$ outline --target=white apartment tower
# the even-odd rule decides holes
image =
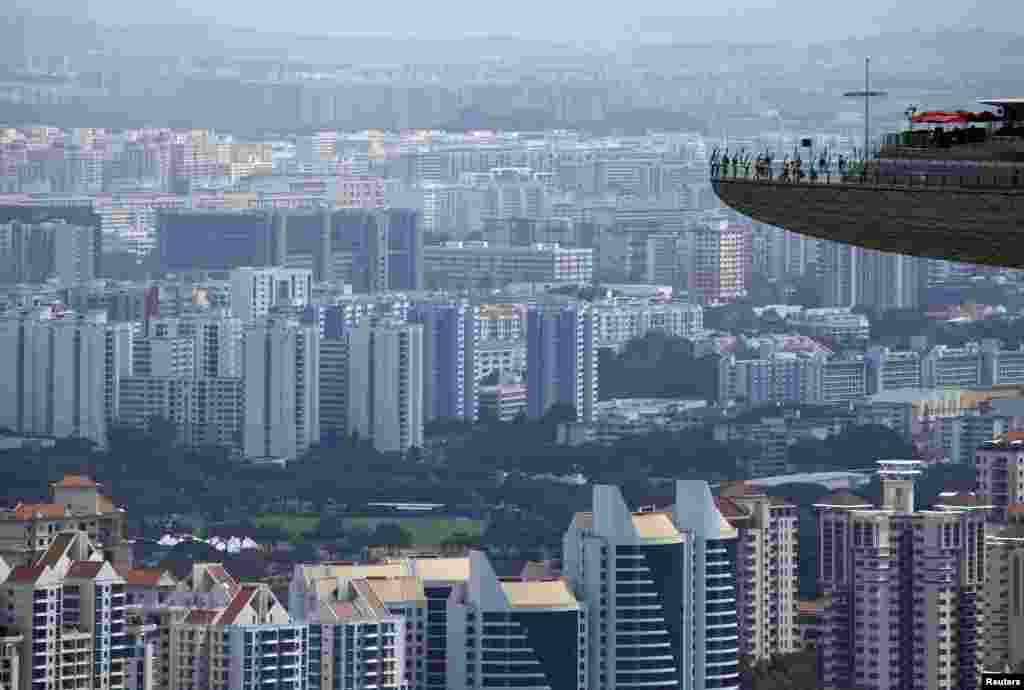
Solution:
[[[244,327],[241,319],[229,315],[225,309],[220,313],[185,314],[178,317],[157,318],[149,322],[147,335],[151,337],[186,338],[192,340],[194,356],[194,374],[196,378],[241,378],[243,374],[242,365],[242,344]]]
[[[423,326],[416,324],[408,324],[395,321],[384,321],[374,326],[367,325],[354,329],[348,336],[349,347],[348,388],[348,431],[371,440],[378,451],[403,453],[414,447],[421,447],[423,442]]]
[[[53,236],[54,273],[61,285],[70,286],[96,279],[96,247],[95,240],[96,228],[61,224],[56,224]]]
[[[247,328],[244,341],[245,388],[245,420],[243,436],[243,454],[251,458],[296,458],[319,440],[319,338],[315,329],[290,320],[267,318]]]
[[[38,434],[62,438],[76,437],[90,440],[102,446],[106,443],[108,425],[118,417],[118,395],[121,378],[131,375],[132,359],[131,324],[109,324],[103,312],[55,315],[50,309],[25,312],[15,317],[0,320],[0,358],[10,363],[0,374],[6,394],[0,398],[0,424],[20,433]]]
[[[799,651],[800,645],[797,633],[797,600],[799,580],[798,555],[798,508],[788,502],[759,493],[744,481],[723,488],[718,499],[719,508],[732,525],[738,529],[736,582],[739,616],[740,654],[758,660],[766,660],[777,654],[787,654]]]
[[[242,267],[231,271],[230,279],[231,287],[231,307],[232,315],[249,324],[269,314],[272,309],[279,307],[302,307],[309,304],[312,292],[312,270],[306,269],[269,267],[265,268]]]
[[[1024,663],[1024,504],[1016,504],[1010,507],[1009,522],[1006,526],[990,526],[990,532],[986,539],[986,591],[985,640],[984,649],[986,670],[995,672],[1012,671]]]
[[[1008,521],[1008,511],[1010,506],[1024,503],[1024,432],[1010,432],[984,443],[975,453],[975,463],[979,496],[986,504],[992,506],[991,517],[994,521],[1004,523]]]

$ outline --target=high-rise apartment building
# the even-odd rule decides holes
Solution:
[[[718,510],[706,482],[676,482],[675,505],[663,511],[631,512],[616,486],[594,486],[593,512],[576,514],[563,540],[563,571],[587,613],[589,689],[596,690],[649,687],[690,689],[739,688],[737,610],[735,584],[736,531]]]
[[[155,336],[133,338],[133,363],[132,374],[137,377],[174,378],[191,379],[195,377],[195,352],[193,339],[181,337]]]
[[[468,558],[409,558],[370,564],[326,564],[297,566],[289,586],[289,610],[297,620],[313,620],[324,602],[329,602],[334,591],[353,582],[365,581],[391,614],[404,616],[406,621],[405,682],[410,690],[446,690],[460,686],[450,683],[448,667],[448,603],[455,589],[470,580],[470,563]]]
[[[750,237],[751,231],[748,227],[731,225],[724,221],[717,226],[700,226],[694,232],[692,262],[689,281],[689,287],[693,300],[703,305],[713,305],[731,302],[744,295],[748,287],[751,256]]]
[[[470,578],[457,587],[448,603],[447,622],[448,687],[475,690],[496,687],[523,687],[582,690],[588,687],[587,651],[588,639],[586,612],[576,599],[566,581],[561,578],[542,579],[498,578],[483,552],[470,552]]]
[[[308,626],[294,622],[265,583],[246,584],[236,586],[228,605],[209,608],[191,608],[181,621],[170,627],[169,651],[170,684],[172,688],[222,688],[226,690],[243,690],[250,687],[269,686],[299,688],[305,687],[308,673]]]
[[[927,278],[927,265],[924,259],[889,253],[833,242],[824,242],[823,246],[821,271],[823,307],[844,307],[863,306],[885,309],[913,308],[921,305]]]
[[[758,492],[745,482],[723,488],[717,501],[720,511],[738,531],[736,546],[736,578],[740,655],[758,660],[766,660],[778,654],[789,654],[800,650],[800,641],[797,637],[798,553],[798,514],[796,506]]]
[[[118,417],[120,379],[131,374],[132,360],[131,324],[109,324],[103,311],[86,314],[59,313],[46,309],[29,311],[0,320],[0,357],[10,363],[0,374],[6,394],[0,401],[0,424],[18,432],[59,437],[76,437],[90,440],[101,446],[106,445],[108,425]]]
[[[119,398],[120,408],[118,422],[137,429],[150,429],[154,419],[169,422],[176,428],[178,441],[191,448],[216,446],[241,451],[245,410],[244,383],[242,378],[165,378],[133,376],[122,379]]]
[[[10,571],[0,587],[0,605],[5,611],[5,625],[23,637],[17,666],[21,669],[18,690],[41,690],[74,687],[125,689],[128,663],[121,651],[130,647],[125,611],[125,581],[110,563],[97,553],[83,532],[70,531],[57,534],[44,554],[30,565],[19,566]]]
[[[874,687],[883,690],[970,690],[980,687],[984,641],[985,535],[985,512],[948,507],[941,510],[914,510],[914,478],[919,473],[920,461],[879,461],[883,500],[879,509],[845,491],[827,497],[817,504],[819,529],[818,578],[826,599],[824,633],[820,641],[822,688]]]
[[[239,319],[245,324],[249,324],[270,314],[272,310],[278,307],[304,307],[309,304],[312,293],[312,273],[309,269],[265,268],[242,267],[231,271],[231,311],[233,316]]]
[[[374,688],[418,688],[415,670],[415,655],[408,652],[418,647],[412,640],[418,617],[412,614],[407,618],[405,604],[417,605],[424,602],[421,583],[414,578],[351,578],[338,577],[319,579],[316,595],[316,605],[303,620],[309,627],[309,690],[329,690],[340,687],[355,690],[370,690]]]
[[[984,665],[986,670],[1000,672],[1017,670],[1024,661],[1024,504],[1014,504],[1008,507],[1007,517],[1009,521],[1007,525],[990,525],[986,541],[986,567]]]
[[[319,336],[313,328],[290,320],[267,318],[247,328],[244,339],[245,401],[245,422],[243,436],[243,452],[247,457],[294,459],[320,440],[319,422]]]
[[[86,535],[93,549],[103,554],[104,558],[120,565],[132,563],[132,544],[127,540],[125,532],[125,511],[116,506],[110,498],[102,493],[100,485],[86,476],[67,475],[51,487],[52,499],[49,503],[19,503],[10,511],[0,511],[0,558],[13,567],[32,564],[47,551],[58,535],[70,530],[80,531]]]
[[[86,226],[78,226],[62,224],[52,224],[54,277],[63,285],[73,285],[90,281],[96,278],[98,259],[96,255],[95,228]]]
[[[423,442],[423,404],[424,366],[423,327],[418,324],[408,324],[386,319],[377,325],[364,325],[353,330],[348,337],[348,432],[370,440],[378,451],[403,453],[414,447],[421,447]]]
[[[390,209],[380,213],[385,217],[387,225],[388,258],[387,263],[387,287],[391,290],[416,291],[423,289],[424,279],[424,269],[423,236],[418,212],[408,209]]]
[[[320,339],[319,381],[320,391],[320,423],[321,443],[326,447],[335,447],[338,442],[348,435],[348,388],[349,346],[347,337],[329,337]]]
[[[578,421],[592,423],[598,392],[597,350],[595,346],[593,313],[584,305],[537,305],[530,307],[527,316],[527,413],[532,418],[541,418],[554,404],[567,405],[575,408]]]
[[[528,246],[492,247],[487,242],[451,241],[441,245],[432,245],[424,248],[425,281],[424,288],[468,288],[499,288],[513,282],[558,283],[590,283],[593,279],[594,264],[593,249],[561,247],[556,243],[539,243]]]
[[[1008,521],[1010,506],[1024,503],[1024,432],[1008,432],[998,438],[987,441],[974,453],[979,498],[987,505],[992,506],[991,518],[997,522],[1004,523]]]
[[[475,371],[480,338],[480,325],[477,307],[463,303],[422,303],[411,306],[407,320],[423,326],[423,391],[424,421],[461,419],[472,422],[478,418],[478,401]]]
[[[191,340],[194,359],[194,374],[196,378],[239,378],[243,376],[242,359],[243,323],[241,319],[227,314],[226,310],[210,313],[188,313],[173,317],[160,317],[152,319],[146,324],[147,335],[158,338],[186,338]]]

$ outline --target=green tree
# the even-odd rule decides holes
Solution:
[[[411,534],[407,530],[396,523],[389,522],[380,524],[375,528],[370,541],[373,546],[380,546],[400,548],[407,548],[413,545],[413,539]]]
[[[441,546],[449,548],[477,548],[481,546],[482,540],[480,535],[469,534],[462,532],[456,532],[442,540]]]

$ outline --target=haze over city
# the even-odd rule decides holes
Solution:
[[[628,4],[417,2],[7,0],[0,32],[0,690],[491,690],[975,690],[1024,678],[1024,129],[1024,8],[1004,1],[935,7],[794,0],[685,4],[648,0]]]

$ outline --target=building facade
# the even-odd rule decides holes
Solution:
[[[245,382],[245,421],[243,435],[243,451],[246,457],[294,459],[320,440],[319,421],[319,338],[314,328],[291,321],[269,318],[247,328],[244,344]]]
[[[25,312],[16,317],[0,320],[0,356],[13,365],[5,367],[0,377],[7,392],[0,403],[0,424],[20,433],[50,436],[84,438],[105,448],[108,426],[118,415],[120,378],[130,375],[132,364],[131,324],[108,324],[105,313],[61,314],[47,309]]]
[[[245,324],[250,324],[269,315],[276,307],[293,307],[300,308],[308,305],[312,295],[312,271],[306,269],[284,268],[263,268],[241,267],[231,271],[231,311],[233,316],[241,320]]]
[[[467,304],[424,303],[411,306],[407,320],[423,326],[423,415],[425,423],[435,420],[458,420],[474,421],[479,417],[476,372],[476,358],[480,342],[480,328],[477,308]]]
[[[845,491],[828,497],[817,505],[819,522],[818,575],[826,599],[825,630],[820,642],[822,688],[842,688],[868,685],[885,690],[915,688],[971,690],[980,687],[985,629],[984,613],[985,565],[985,513],[967,510],[914,510],[914,481],[920,461],[880,461],[883,501],[879,509]]]
[[[595,486],[593,512],[576,514],[563,540],[563,571],[587,612],[589,688],[598,689],[642,687],[705,688],[739,688],[737,611],[734,582],[736,532],[719,512],[705,482],[676,482],[676,504],[667,511],[630,512],[616,486]]]
[[[598,392],[597,350],[595,346],[593,314],[584,305],[539,305],[530,307],[527,318],[527,413],[532,418],[541,418],[553,405],[569,405],[575,409],[578,421],[589,423],[593,421]]]
[[[588,687],[587,652],[588,639],[586,613],[562,578],[537,580],[498,578],[484,553],[470,552],[470,579],[456,589],[448,603],[447,620],[447,659],[449,686],[471,690],[495,687],[523,687],[574,690],[584,690]]]
[[[395,321],[386,321],[374,326],[367,325],[354,329],[348,336],[348,431],[370,440],[379,451],[404,453],[413,447],[422,447],[424,418],[423,409],[424,360],[423,327],[418,324],[408,324]]]
[[[795,653],[802,648],[798,634],[798,518],[796,506],[760,493],[744,483],[723,489],[717,504],[725,517],[738,530],[736,562],[737,605],[740,642],[740,655],[760,661],[770,659],[775,655]]]

